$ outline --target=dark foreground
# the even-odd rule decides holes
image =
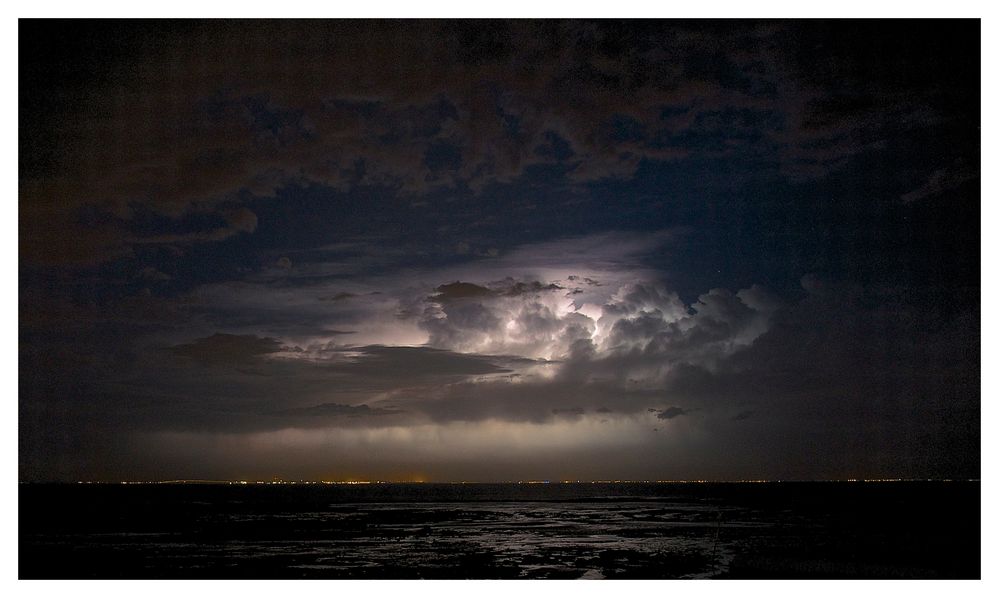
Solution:
[[[755,484],[385,484],[358,486],[96,485],[19,485],[19,578],[487,578],[980,578],[980,484],[976,482],[784,483]]]

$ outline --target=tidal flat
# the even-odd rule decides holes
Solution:
[[[19,577],[23,579],[199,579],[230,578],[495,579],[886,578],[947,579],[980,577],[980,484],[976,482],[773,482],[745,483],[374,484],[368,485],[203,485],[21,484],[19,488]]]

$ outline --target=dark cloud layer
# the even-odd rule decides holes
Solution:
[[[253,358],[280,350],[281,346],[278,341],[268,338],[261,338],[251,335],[233,335],[216,333],[210,337],[199,339],[191,343],[172,347],[172,351],[177,355],[189,358],[196,362],[205,363],[248,361]]]
[[[243,194],[269,195],[288,183],[316,183],[337,189],[377,185],[419,195],[439,188],[476,190],[524,176],[536,167],[553,167],[570,185],[605,179],[631,179],[644,164],[698,157],[738,163],[753,155],[767,157],[774,174],[814,178],[844,165],[852,156],[885,143],[884,137],[943,121],[960,85],[920,86],[915,68],[949,65],[933,75],[959,84],[954,62],[910,52],[908,30],[861,22],[833,26],[823,23],[521,22],[287,22],[230,23],[219,22],[151,23],[22,24],[24,49],[40,56],[22,66],[30,83],[24,93],[54,92],[75,102],[62,106],[58,123],[26,108],[23,120],[38,125],[23,136],[22,203],[30,212],[22,252],[30,259],[91,262],[113,258],[136,244],[217,241],[256,228],[257,215],[238,205]],[[188,230],[171,234],[142,230],[143,211],[189,221]],[[60,51],[70,54],[88,82],[45,77]],[[69,47],[40,49],[47,28],[65,30]],[[60,237],[32,224],[45,216],[74,235]],[[216,227],[203,220],[214,213],[224,223]],[[51,149],[38,148],[47,133]]]

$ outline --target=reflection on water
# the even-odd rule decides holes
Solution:
[[[236,488],[220,486],[120,487],[21,486],[21,577],[466,578],[568,578],[829,577],[978,577],[978,502],[960,511],[957,503],[977,501],[978,483],[877,486],[826,483],[762,487],[755,485],[563,485],[529,489],[515,485],[388,485],[365,488]],[[939,524],[907,518],[934,499]]]

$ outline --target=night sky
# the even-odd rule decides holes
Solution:
[[[426,480],[979,478],[980,474],[980,21],[26,21],[19,23],[19,478],[23,481],[222,479]]]

